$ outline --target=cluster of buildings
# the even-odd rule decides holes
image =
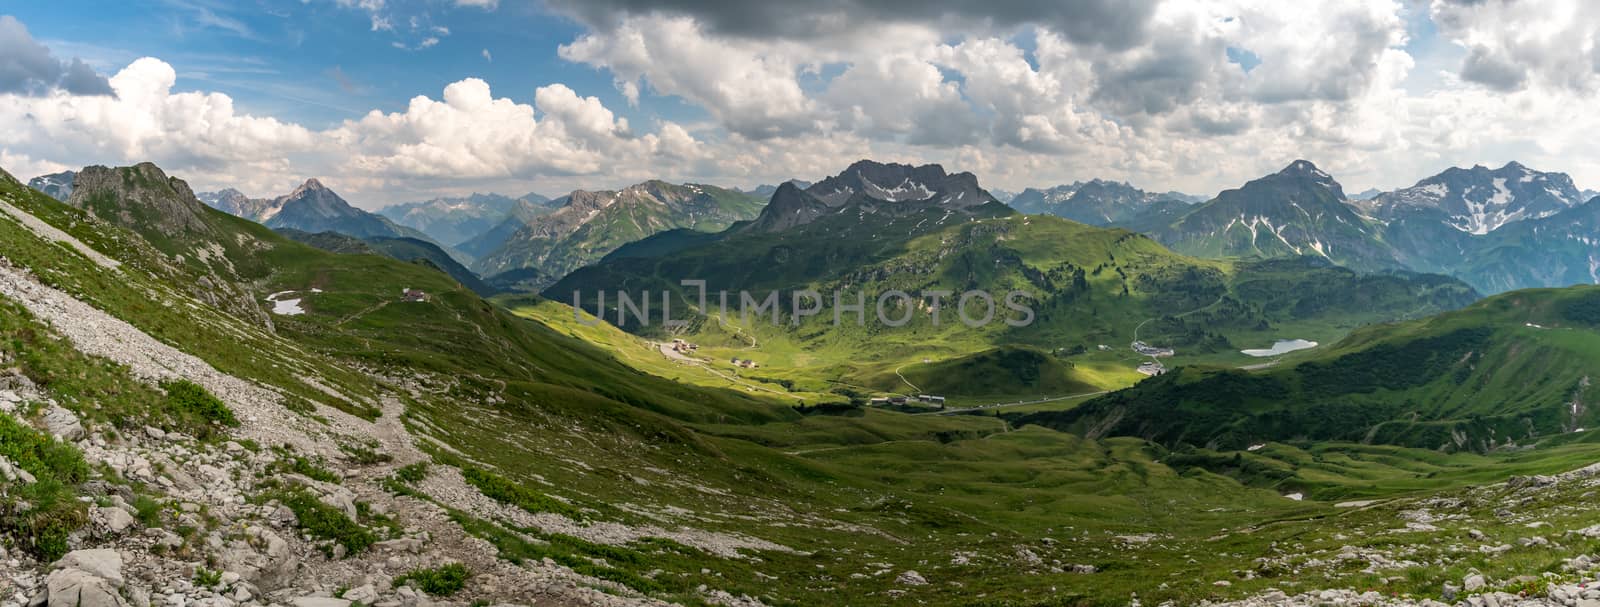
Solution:
[[[1141,373],[1150,376],[1162,375],[1167,371],[1162,363],[1156,360],[1152,360],[1142,363],[1137,370]]]
[[[409,302],[426,302],[428,297],[426,293],[420,290],[408,288],[402,290],[402,301]]]
[[[671,347],[673,351],[683,354],[688,354],[697,351],[700,347],[696,344],[690,343],[680,338],[674,338]]]
[[[1171,348],[1155,347],[1140,341],[1134,341],[1132,344],[1132,349],[1142,355],[1156,357],[1172,357],[1176,352]]]
[[[731,364],[738,367],[752,369],[759,368],[759,364],[752,360],[748,359],[741,359],[736,357],[731,360]]]
[[[910,403],[913,399],[920,403],[934,405],[943,408],[946,401],[945,397],[933,395],[922,394],[914,397],[899,396],[887,397],[878,397],[870,399],[869,404],[874,406],[893,405],[905,405]]]

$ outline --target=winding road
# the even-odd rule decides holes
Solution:
[[[1098,391],[1094,392],[1046,398],[1037,400],[996,403],[971,407],[914,413],[910,415],[951,415],[974,411],[1038,404],[1068,400],[1105,394],[1110,391]]]

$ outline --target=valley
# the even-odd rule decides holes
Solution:
[[[1307,593],[1373,603],[1516,592],[1528,573],[1579,596],[1600,515],[1570,506],[1590,486],[1596,441],[1587,383],[1595,337],[1593,288],[1519,291],[1486,299],[1457,279],[1398,271],[1363,274],[1316,259],[1207,259],[1183,256],[1129,230],[1016,213],[993,202],[954,208],[930,199],[844,201],[806,222],[773,229],[759,218],[703,237],[668,231],[624,247],[534,296],[474,284],[442,249],[414,239],[410,260],[378,238],[270,230],[208,208],[155,167],[129,167],[77,184],[78,209],[4,179],[3,359],[29,380],[11,391],[32,411],[63,409],[86,429],[73,447],[98,466],[166,456],[164,471],[89,474],[115,494],[166,505],[132,523],[191,554],[240,577],[212,585],[158,561],[159,550],[104,528],[96,505],[58,549],[12,544],[22,556],[115,541],[130,583],[149,584],[152,602],[172,593],[297,603],[320,593],[419,604],[423,591],[395,581],[413,569],[465,563],[473,578],[448,601],[505,600],[578,604],[808,605],[846,597],[849,604],[1087,605],[1190,604]],[[937,324],[920,312],[904,328],[832,323],[831,301],[814,317],[748,322],[707,309],[684,327],[611,325],[562,301],[570,291],[666,290],[688,311],[698,301],[679,281],[696,275],[716,284],[778,291],[1032,290],[1032,326]],[[238,425],[202,418],[166,402],[171,377],[196,382]],[[1158,358],[1167,372],[1147,379],[1132,341],[1175,350]],[[1271,367],[1241,349],[1299,338],[1319,346],[1274,353]],[[313,526],[315,503],[350,508],[339,533]],[[5,452],[33,476],[68,474],[14,451]],[[228,490],[210,493],[180,479],[220,475]],[[260,529],[234,547],[227,524]],[[24,516],[79,516],[11,503]],[[910,396],[903,407],[866,401]]]
[[[58,0],[0,7],[0,607],[1600,607],[1600,143],[1600,4],[1581,0],[988,2],[577,0]]]

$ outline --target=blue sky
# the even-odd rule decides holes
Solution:
[[[1600,5],[1580,0],[1429,2],[1418,0],[1091,0],[1022,4],[887,0],[804,0],[728,2],[693,0],[136,0],[118,2],[0,2],[0,48],[46,54],[50,73],[0,85],[0,165],[22,174],[97,165],[154,161],[202,188],[236,187],[254,196],[284,191],[316,175],[363,206],[479,191],[549,193],[619,187],[651,178],[742,186],[831,175],[857,159],[940,164],[977,173],[985,186],[1012,190],[1098,178],[1124,180],[1146,189],[1215,193],[1305,157],[1334,174],[1349,191],[1406,186],[1449,167],[1511,162],[1572,174],[1581,187],[1600,185],[1600,142],[1583,134],[1600,128],[1591,108],[1600,84]],[[81,59],[101,82],[71,84],[65,75]]]
[[[442,2],[388,2],[383,13],[393,29],[372,30],[371,14],[356,7],[296,0],[249,0],[238,2],[203,0],[135,0],[117,3],[97,3],[92,11],[66,2],[17,3],[4,9],[28,25],[35,37],[64,55],[81,57],[108,74],[142,56],[157,56],[177,69],[177,88],[228,93],[245,112],[274,116],[312,127],[325,127],[375,109],[398,112],[415,95],[436,96],[448,84],[469,76],[487,80],[498,95],[530,100],[535,86],[560,81],[584,96],[595,96],[631,121],[654,120],[655,110],[672,119],[689,120],[705,115],[682,103],[652,103],[648,111],[630,107],[603,71],[559,59],[557,48],[584,31],[575,21],[550,12],[535,3],[505,3],[492,11]],[[430,37],[439,40],[433,47],[416,48]]]

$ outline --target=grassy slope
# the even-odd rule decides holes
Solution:
[[[655,326],[645,327],[630,319],[628,329],[663,340],[659,319],[660,292],[674,292],[674,318],[698,302],[698,292],[679,286],[679,279],[699,278],[709,282],[711,318],[690,316],[689,334],[711,362],[750,357],[763,364],[763,375],[781,378],[812,392],[826,392],[831,381],[888,393],[913,389],[895,371],[914,371],[926,361],[948,361],[1003,345],[1027,346],[1046,351],[1087,351],[1090,355],[1062,361],[1052,383],[1114,388],[1136,381],[1137,357],[1124,356],[1138,326],[1145,341],[1176,346],[1183,355],[1244,363],[1233,342],[1245,347],[1285,336],[1330,341],[1363,324],[1462,306],[1475,296],[1464,285],[1442,278],[1400,274],[1363,276],[1312,260],[1237,263],[1201,260],[1175,255],[1149,239],[1123,230],[1095,228],[1051,217],[1004,216],[949,224],[940,210],[900,217],[842,212],[801,228],[773,234],[694,239],[686,246],[671,244],[684,238],[669,234],[620,251],[602,263],[574,272],[545,293],[567,303],[578,290],[585,310],[594,311],[596,292],[609,293],[607,319],[616,322],[614,293],[621,284],[636,298],[648,291],[655,303]],[[1035,323],[1016,330],[996,321],[981,329],[964,328],[955,318],[956,297],[945,298],[940,326],[934,326],[929,314],[917,314],[908,326],[891,328],[870,320],[863,328],[849,315],[835,328],[831,298],[818,316],[795,326],[775,326],[767,319],[744,323],[737,290],[751,290],[759,300],[769,290],[781,290],[780,305],[789,306],[790,292],[804,288],[845,293],[846,303],[857,293],[953,291],[981,288],[1000,296],[1015,289],[1037,294]],[[1023,385],[1009,395],[956,390],[952,395],[964,398],[1039,394]],[[722,317],[716,290],[731,290],[727,317]],[[1100,353],[1098,345],[1111,345],[1115,353]]]
[[[1600,314],[1600,287],[1575,287],[1570,289],[1525,291],[1497,296],[1460,311],[1418,321],[1371,327],[1302,362],[1257,373],[1189,367],[1063,413],[1017,418],[1018,423],[1036,422],[1103,435],[1135,435],[1166,443],[1238,448],[1265,440],[1349,440],[1452,450],[1483,451],[1508,444],[1533,442],[1600,423],[1590,405],[1598,397],[1589,378],[1600,369],[1600,337],[1595,331]]]
[[[680,524],[752,535],[796,548],[804,553],[761,552],[755,560],[718,558],[657,541],[604,552],[578,547],[615,565],[616,575],[656,596],[695,605],[698,583],[759,597],[770,605],[905,603],[1010,605],[1125,604],[1132,590],[1146,601],[1187,603],[1259,590],[1274,580],[1237,578],[1276,543],[1336,551],[1344,530],[1392,526],[1395,508],[1340,512],[1323,503],[1284,501],[1272,488],[1251,488],[1226,475],[1166,465],[1171,453],[1133,439],[1089,440],[1035,427],[1012,432],[991,418],[918,416],[871,411],[855,416],[797,415],[781,404],[667,382],[649,365],[626,368],[601,349],[568,337],[571,327],[548,329],[497,310],[435,272],[372,256],[338,256],[286,243],[260,290],[323,288],[305,298],[307,315],[280,320],[277,336],[201,307],[174,310],[151,298],[184,301],[139,268],[161,263],[130,236],[5,183],[3,196],[130,263],[126,272],[110,275],[63,247],[41,242],[10,221],[0,220],[4,256],[42,277],[233,373],[322,399],[295,378],[297,368],[358,395],[388,392],[364,375],[341,371],[349,360],[388,371],[422,370],[423,389],[412,399],[407,422],[451,448],[439,460],[487,466],[526,489],[567,498],[595,521]],[[1419,468],[1381,457],[1363,465],[1307,467],[1328,487],[1358,487],[1374,476],[1386,496],[1502,476],[1570,467],[1593,448],[1581,442],[1512,456],[1439,455],[1435,466]],[[428,304],[387,304],[402,282],[435,296]],[[1530,548],[1479,567],[1489,573],[1547,556]],[[1454,569],[1406,577],[1404,590],[1432,588]],[[1090,575],[1051,572],[1054,562],[1094,564],[1104,572]],[[1338,570],[1325,584],[1372,584],[1370,576]],[[892,578],[914,568],[934,583],[906,588]],[[1489,517],[1478,525],[1497,538],[1520,532]],[[625,334],[596,327],[616,344],[640,345]],[[1117,535],[1158,533],[1151,543],[1130,543]],[[1043,559],[1037,567],[1018,560],[1019,546]],[[1389,541],[1374,531],[1353,542],[1365,545]],[[1275,449],[1265,454],[1288,462],[1295,452]],[[1235,579],[1232,589],[1210,586],[1214,579]],[[1323,460],[1337,456],[1340,446],[1323,450]],[[1429,478],[1432,467],[1456,472]],[[485,536],[510,542],[490,527]]]

